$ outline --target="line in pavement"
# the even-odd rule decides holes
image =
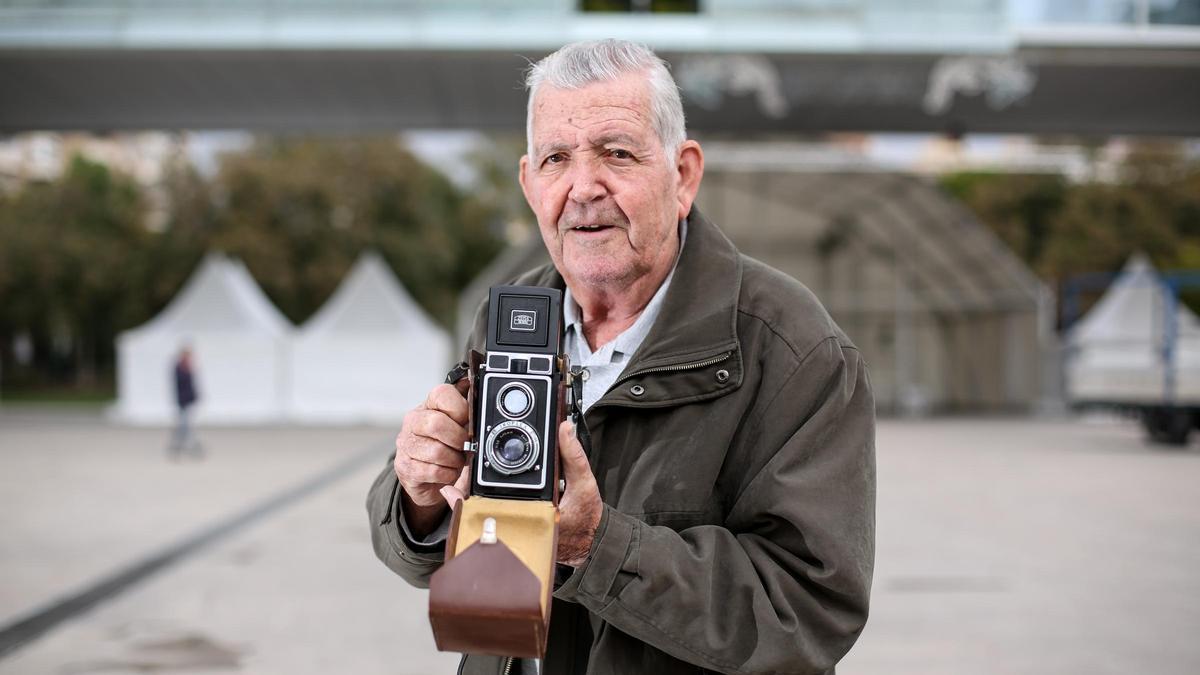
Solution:
[[[0,660],[42,636],[61,623],[83,613],[131,588],[156,573],[210,545],[328,486],[369,463],[381,460],[390,449],[383,449],[383,444],[374,444],[296,486],[287,489],[243,511],[188,536],[103,578],[98,581],[0,628]]]

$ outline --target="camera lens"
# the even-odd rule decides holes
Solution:
[[[499,409],[504,416],[510,419],[519,419],[529,413],[533,403],[533,391],[526,385],[519,382],[510,382],[501,388],[497,396]]]
[[[528,451],[528,444],[522,433],[514,430],[510,430],[502,434],[497,440],[497,454],[507,463],[514,465],[518,464]]]
[[[499,473],[511,475],[526,471],[536,464],[539,454],[539,445],[531,427],[521,422],[509,421],[499,425],[490,432],[485,449],[486,458],[490,466]]]

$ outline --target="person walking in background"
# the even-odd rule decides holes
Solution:
[[[180,351],[173,368],[176,402],[178,411],[177,420],[168,448],[168,454],[171,459],[178,459],[185,453],[190,453],[200,459],[203,455],[200,444],[192,429],[190,421],[190,409],[199,399],[196,387],[190,348],[185,346]]]

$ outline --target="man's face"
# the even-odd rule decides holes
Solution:
[[[565,90],[543,85],[534,102],[531,145],[532,154],[521,159],[521,183],[527,200],[536,215],[543,239],[554,264],[570,284],[613,289],[649,274],[667,274],[677,250],[677,222],[686,215],[695,191],[682,188],[674,157],[666,157],[662,143],[653,129],[648,85],[643,75],[631,74],[609,82],[595,83],[581,89]]]

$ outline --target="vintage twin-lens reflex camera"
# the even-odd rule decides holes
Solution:
[[[562,382],[568,366],[560,351],[562,293],[556,289],[520,286],[497,286],[490,289],[486,352],[473,378],[474,424],[471,447],[475,452],[471,475],[471,495],[476,496],[556,501],[558,485],[557,428],[564,415]]]
[[[548,638],[554,581],[561,484],[556,431],[569,410],[586,451],[588,438],[581,411],[582,371],[571,371],[567,358],[559,353],[562,327],[562,292],[542,287],[498,286],[490,290],[485,354],[474,350],[446,377],[448,382],[458,383],[464,375],[469,378],[469,439],[465,445],[471,469],[470,498],[456,502],[446,544],[445,563],[430,577],[430,622],[439,650],[529,658],[543,658]],[[485,594],[478,591],[481,571],[495,582]]]

